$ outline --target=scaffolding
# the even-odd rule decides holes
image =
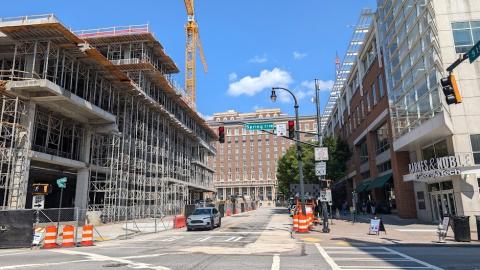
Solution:
[[[186,203],[191,203],[198,192],[214,191],[212,182],[213,170],[205,165],[208,158],[216,153],[211,143],[216,136],[201,117],[192,109],[182,91],[176,87],[172,73],[177,73],[178,69],[146,26],[80,31],[75,34],[66,28],[53,15],[17,18],[0,21],[0,30],[12,41],[0,46],[0,75],[5,81],[2,93],[1,129],[0,194],[5,198],[2,202],[2,208],[25,208],[25,199],[28,183],[29,159],[26,153],[30,151],[43,162],[53,159],[68,169],[87,172],[85,202],[75,197],[77,207],[86,208],[90,211],[100,212],[104,221],[113,222],[131,219],[154,217],[181,213]],[[29,110],[26,105],[31,103],[33,109]],[[69,168],[69,163],[76,165]]]

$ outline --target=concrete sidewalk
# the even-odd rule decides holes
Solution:
[[[353,223],[348,220],[333,219],[333,224],[330,224],[331,233],[322,233],[322,225],[315,226],[312,232],[305,234],[294,233],[294,235],[297,239],[309,242],[319,242],[327,244],[343,246],[354,245],[358,246],[375,244],[390,245],[431,245],[435,244],[440,245],[480,245],[480,241],[477,240],[477,231],[471,231],[471,242],[455,242],[452,229],[449,227],[446,239],[446,243],[438,243],[437,225],[427,224],[421,223],[415,220],[404,220],[391,216],[382,216],[386,232],[381,232],[377,235],[369,235],[369,228],[370,216],[364,215],[357,217],[357,222]]]

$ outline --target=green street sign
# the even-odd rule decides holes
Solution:
[[[275,126],[273,123],[246,123],[245,126],[246,130],[250,131],[259,130],[274,130]]]
[[[480,41],[479,41],[467,52],[468,56],[470,63],[471,63],[477,59],[480,55]]]
[[[61,178],[56,180],[56,181],[59,188],[66,188],[66,186],[67,178],[65,177]]]

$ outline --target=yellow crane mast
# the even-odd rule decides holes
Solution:
[[[209,71],[208,70],[204,54],[199,35],[199,29],[197,24],[195,20],[194,11],[194,0],[184,0],[185,5],[188,17],[188,20],[185,26],[186,34],[186,48],[185,55],[186,59],[185,68],[185,89],[188,96],[190,100],[191,105],[195,110],[196,104],[196,53],[197,47],[200,54],[200,58],[205,72]]]

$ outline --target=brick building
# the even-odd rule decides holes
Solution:
[[[213,114],[213,120],[208,122],[211,127],[216,130],[220,126],[225,126],[225,143],[216,143],[217,155],[212,166],[215,170],[213,180],[218,199],[225,199],[232,195],[249,195],[253,200],[272,201],[278,198],[276,173],[278,160],[294,142],[290,140],[260,131],[247,131],[242,123],[263,123],[286,124],[288,120],[295,120],[292,116],[283,113],[278,109],[260,109],[250,113],[239,113],[233,110]],[[316,132],[316,118],[312,116],[300,117],[300,129],[303,131]],[[302,140],[314,139],[314,136],[302,135]]]

